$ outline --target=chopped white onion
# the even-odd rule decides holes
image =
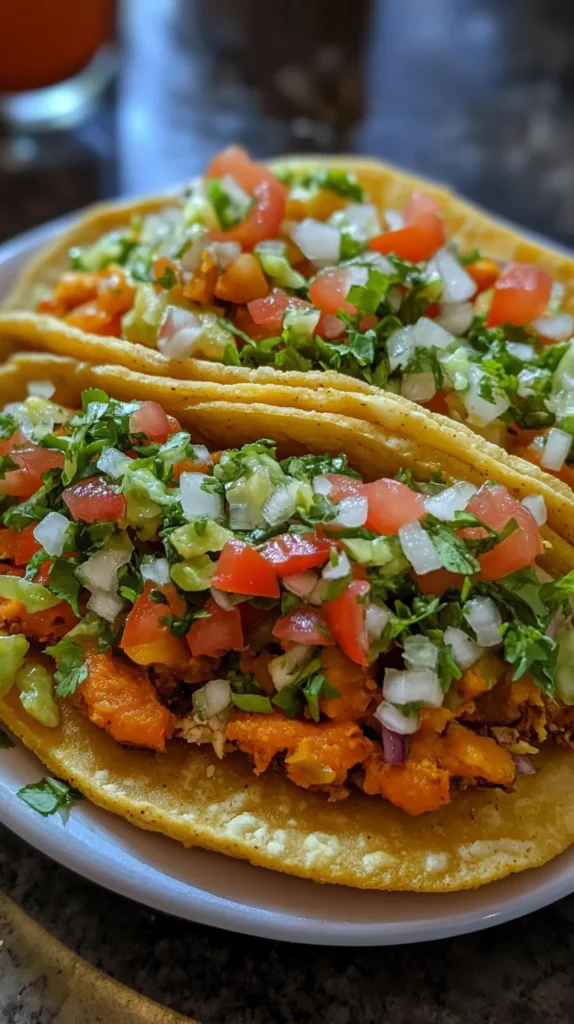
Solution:
[[[366,497],[359,495],[351,495],[342,499],[337,505],[337,511],[332,523],[345,527],[359,527],[363,526],[367,519],[368,513],[368,501]]]
[[[470,302],[452,303],[445,302],[440,304],[440,310],[439,314],[435,319],[446,331],[455,336],[461,336],[466,334],[470,327],[475,315],[474,305]]]
[[[117,571],[130,560],[131,550],[127,545],[124,547],[110,547],[106,550],[97,551],[78,567],[76,574],[81,583],[92,592],[99,590],[110,592],[115,592],[117,588]]]
[[[462,670],[469,668],[479,660],[485,649],[481,647],[474,641],[462,630],[456,627],[447,627],[444,633],[444,643],[451,646],[455,663]]]
[[[184,272],[191,273],[195,272],[198,268],[201,262],[203,252],[206,247],[206,241],[208,233],[205,225],[194,224],[192,228],[190,240],[180,259],[181,267]]]
[[[405,556],[412,566],[417,575],[425,575],[442,567],[441,561],[429,535],[423,530],[417,519],[399,528],[398,534],[402,549]]]
[[[411,401],[418,402],[424,402],[430,400],[436,393],[436,387],[434,374],[430,371],[424,371],[424,372],[408,373],[403,378],[401,386],[401,393],[403,397]]]
[[[392,276],[395,272],[395,268],[389,259],[381,253],[374,251],[367,250],[355,259],[359,262],[356,264],[374,268],[380,271],[387,276]],[[389,294],[387,293],[387,301]],[[401,299],[402,302],[402,294]]]
[[[193,445],[193,452],[194,458],[198,461],[202,462],[207,465],[213,465],[213,460],[211,454],[206,446],[202,445]]]
[[[229,523],[232,531],[247,531],[255,528],[261,521],[261,515],[256,511],[252,505],[247,502],[242,501],[240,502],[229,502]]]
[[[202,720],[210,719],[220,714],[228,707],[231,701],[231,690],[230,683],[225,679],[212,679],[203,686],[195,691],[193,695],[193,703],[196,716]]]
[[[112,447],[106,447],[101,452],[96,464],[97,468],[102,472],[114,479],[119,479],[124,473],[131,461],[130,457],[124,453]]]
[[[532,386],[536,381],[538,377],[538,369],[523,368],[518,375],[518,387],[517,392],[520,397],[525,398],[535,393],[535,388]]]
[[[369,603],[366,608],[365,615],[365,623],[368,639],[370,643],[379,640],[390,618],[390,614],[388,610],[380,605],[372,603]]]
[[[438,662],[438,648],[429,638],[423,635],[414,634],[405,636],[403,648],[403,658],[409,669],[416,670],[429,670],[435,673]]]
[[[314,477],[312,482],[313,492],[326,496],[330,494],[333,488],[333,484],[329,481],[325,475],[319,475]]]
[[[442,706],[444,696],[437,673],[429,669],[412,669],[401,671],[394,669],[385,669],[383,685],[383,694],[386,699],[397,705],[408,704],[412,702],[419,702],[425,706],[438,707]]]
[[[424,502],[426,511],[441,521],[448,522],[453,521],[455,512],[464,510],[477,489],[474,485],[464,481],[460,481],[435,495],[427,497]]]
[[[404,226],[404,217],[400,211],[393,209],[384,209],[384,215],[388,230],[392,231],[401,230]]]
[[[117,593],[112,592],[98,588],[94,588],[87,603],[87,609],[110,623],[114,621],[123,608],[123,602]]]
[[[387,349],[388,355],[390,372],[400,367],[404,369],[411,360],[415,346],[412,326],[406,326],[396,331],[390,335],[387,341]]]
[[[552,427],[547,436],[541,460],[541,464],[544,468],[556,471],[560,470],[570,450],[572,442],[572,435],[558,428]]]
[[[413,325],[412,330],[413,344],[418,348],[430,348],[445,349],[454,341],[454,337],[439,324],[434,320],[423,316]]]
[[[410,735],[418,731],[420,727],[420,712],[414,712],[407,715],[402,712],[391,703],[387,701],[383,701],[374,712],[374,716],[388,729],[401,735]]]
[[[271,660],[268,666],[269,672],[276,690],[279,691],[284,687],[290,684],[299,671],[310,661],[316,648],[307,645],[295,644],[286,653]]]
[[[374,204],[366,203],[350,203],[342,212],[346,224],[349,228],[352,235],[359,240],[366,240],[381,233],[381,226],[377,210]]]
[[[211,596],[217,605],[224,610],[227,611],[246,600],[245,595],[238,595],[223,591],[211,586],[210,591]]]
[[[470,299],[476,293],[477,285],[459,262],[447,248],[441,248],[435,255],[427,270],[433,265],[443,281],[442,299],[446,302],[461,302]]]
[[[282,582],[285,588],[292,593],[306,601],[311,595],[318,581],[317,575],[311,570],[307,570],[302,572],[283,577]]]
[[[478,644],[483,647],[491,647],[500,644],[502,640],[499,630],[502,620],[497,607],[493,600],[488,597],[478,597],[467,601],[464,610],[464,615],[476,635]]]
[[[38,524],[33,531],[33,535],[36,541],[40,544],[47,554],[53,557],[61,555],[63,550],[66,535],[70,522],[65,516],[58,512],[52,511],[42,520]]]
[[[541,335],[555,341],[562,341],[570,338],[574,332],[574,319],[570,314],[564,313],[553,316],[541,316],[532,321],[531,326]]]
[[[506,343],[506,347],[509,354],[523,362],[528,362],[534,359],[535,355],[533,346],[525,343],[508,341]]]
[[[180,478],[180,493],[183,510],[185,515],[190,521],[195,519],[204,517],[216,519],[223,515],[223,500],[221,495],[209,490],[203,490],[204,481],[212,481],[213,477],[203,473],[183,472]]]
[[[351,574],[351,566],[348,557],[344,551],[337,551],[337,560],[334,564],[329,560],[322,570],[322,575],[323,579],[330,581],[343,578]]]
[[[192,312],[179,307],[168,306],[159,328],[157,346],[160,352],[168,358],[180,359],[189,358],[197,344],[204,335],[204,327],[199,316]]]
[[[292,239],[306,257],[318,268],[329,266],[337,263],[340,257],[341,233],[336,227],[311,218],[306,218],[295,225],[291,232]]]
[[[229,265],[237,260],[241,253],[241,245],[237,242],[229,241],[231,242],[211,242],[207,248],[211,253],[219,269],[222,270],[226,269]]]
[[[262,514],[267,523],[272,526],[277,526],[285,522],[291,518],[295,511],[295,502],[292,490],[287,484],[277,486],[270,496],[264,502],[261,509]]]
[[[481,381],[487,376],[481,368],[475,363],[471,363],[469,369],[469,388],[462,398],[468,414],[469,423],[476,426],[485,426],[497,418],[509,408],[509,400],[497,387],[496,381],[490,377],[494,401],[489,401],[480,395]]]
[[[46,380],[40,380],[38,381],[29,381],[26,386],[28,396],[39,397],[48,400],[54,395],[56,389],[54,384],[50,381]]]
[[[142,560],[141,567],[141,574],[143,579],[152,582],[159,586],[167,585],[171,582],[169,564],[166,558],[162,557],[157,557],[147,556]]]
[[[333,340],[341,336],[346,330],[345,324],[334,314],[323,314],[321,323],[323,336],[327,340]]]
[[[529,495],[522,499],[521,503],[532,515],[537,525],[541,526],[545,524],[547,520],[547,511],[544,498],[540,495]]]
[[[224,174],[220,180],[221,187],[225,192],[231,201],[232,205],[240,209],[246,210],[251,206],[252,198],[246,190],[242,187],[237,179],[232,174]]]

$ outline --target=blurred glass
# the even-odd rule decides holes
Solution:
[[[68,127],[79,122],[85,116],[113,74],[114,64],[111,44],[115,31],[115,0],[0,0],[0,119],[12,129],[34,131]]]

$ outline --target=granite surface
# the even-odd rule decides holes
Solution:
[[[217,147],[236,138],[261,156],[290,151],[354,151],[381,155],[416,171],[440,178],[496,212],[567,244],[574,245],[574,13],[558,0],[395,0],[249,0],[126,0],[121,78],[90,118],[78,130],[29,139],[0,132],[0,239],[102,196],[161,187],[197,172]],[[31,917],[82,958],[133,989],[205,1024],[306,1024],[367,1024],[384,1020],[394,1024],[568,1024],[573,1018],[574,897],[520,921],[474,936],[393,949],[352,950],[294,947],[231,935],[163,917],[105,892],[54,864],[0,827],[0,887]],[[0,1022],[8,1024],[61,1024],[15,961],[9,934],[0,947]]]

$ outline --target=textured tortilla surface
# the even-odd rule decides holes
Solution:
[[[324,796],[297,789],[278,769],[256,779],[247,756],[234,754],[219,762],[212,751],[173,741],[165,756],[125,749],[67,705],[58,729],[45,729],[26,714],[13,693],[0,706],[0,718],[44,763],[49,771],[68,780],[95,803],[147,829],[161,832],[190,846],[197,845],[249,860],[256,864],[320,881],[367,888],[445,891],[472,887],[545,862],[567,848],[574,839],[574,809],[571,794],[574,778],[574,755],[568,750],[551,746],[536,758],[538,774],[520,779],[513,794],[470,788],[441,811],[414,819],[377,797],[367,797],[356,791],[345,801],[329,803]],[[195,441],[217,448],[243,443],[264,436],[275,438],[283,454],[345,450],[352,465],[369,478],[396,472],[402,465],[425,477],[440,468],[455,480],[495,477],[519,495],[540,491],[540,483],[495,459],[496,448],[485,455],[480,439],[470,435],[468,446],[458,446],[440,425],[431,427],[416,407],[379,399],[379,424],[343,415],[341,393],[322,390],[320,409],[312,406],[313,391],[261,386],[250,400],[237,394],[238,388],[147,377],[113,366],[96,366],[52,355],[22,354],[0,368],[0,404],[26,396],[26,381],[52,379],[56,387],[55,399],[74,408],[84,387],[100,386],[119,399],[151,398],[174,410]],[[574,548],[560,527],[560,517],[573,519],[572,501],[558,492],[552,525],[545,528],[547,568],[556,572],[574,568]],[[209,765],[216,765],[213,779],[206,778]]]

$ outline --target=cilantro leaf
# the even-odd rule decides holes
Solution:
[[[250,693],[246,694],[237,693],[232,691],[231,696],[232,704],[244,711],[268,714],[273,712],[273,707],[270,698],[263,695]]]
[[[74,558],[66,559],[62,557],[54,557],[45,585],[50,592],[68,602],[76,615],[80,618],[79,599],[82,588],[80,583],[75,574],[78,564],[78,560]]]
[[[178,278],[176,273],[172,266],[166,264],[161,275],[154,279],[154,284],[159,286],[165,290],[170,290],[175,287],[178,282]]]
[[[517,679],[529,671],[534,681],[548,697],[555,698],[555,685],[554,678],[558,654],[558,643],[535,627],[526,625],[518,620],[503,624],[501,631],[504,638],[504,653],[506,661],[515,666],[512,679]]]
[[[330,683],[323,674],[319,673],[310,677],[302,687],[302,692],[304,696],[313,721],[318,722],[320,718],[320,712],[319,701],[322,696],[325,699],[334,699],[341,696],[340,691]]]
[[[88,669],[85,663],[83,648],[67,635],[56,644],[45,649],[45,653],[55,658],[58,666],[54,675],[57,685],[55,692],[58,697],[67,697],[73,694],[88,675]]]
[[[59,810],[65,810],[81,799],[81,794],[70,786],[64,781],[47,776],[38,783],[26,785],[17,792],[17,796],[26,803],[34,810],[46,818]]]
[[[479,562],[468,548],[464,540],[459,536],[447,525],[439,522],[427,523],[427,519],[432,517],[425,517],[421,524],[431,538],[432,542],[444,568],[452,572],[467,575],[472,575],[480,570]]]

